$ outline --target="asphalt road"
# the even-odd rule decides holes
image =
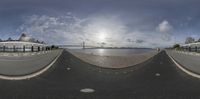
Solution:
[[[50,70],[38,77],[29,80],[17,81],[12,81],[0,80],[0,99],[196,99],[200,98],[200,79],[195,78],[188,75],[183,72],[175,66],[175,65],[166,54],[164,51],[154,57],[146,62],[139,65],[126,68],[122,69],[105,69],[85,63],[68,53],[65,50],[58,60]],[[91,88],[96,91],[92,93],[84,93],[79,91],[85,88]]]

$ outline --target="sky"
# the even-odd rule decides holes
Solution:
[[[190,36],[196,39],[200,39],[200,9],[199,11],[200,1],[198,0],[0,0],[0,39],[6,39],[9,37],[16,39],[18,39],[21,33],[26,33],[30,36],[35,38],[39,40],[47,42],[49,44],[79,44],[84,41],[88,45],[99,46],[103,44],[104,46],[121,47],[166,47],[171,46],[176,43],[184,43],[186,38]]]

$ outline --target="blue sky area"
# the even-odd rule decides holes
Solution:
[[[7,39],[8,37],[17,38],[23,32],[24,32],[33,37],[51,44],[71,44],[80,43],[84,41],[90,45],[99,45],[104,42],[106,46],[119,46],[142,47],[166,47],[172,45],[176,43],[184,43],[186,37],[190,36],[196,38],[196,39],[200,38],[199,34],[200,32],[200,9],[199,11],[200,1],[198,0],[0,0],[0,31],[1,39]]]

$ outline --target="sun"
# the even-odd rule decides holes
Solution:
[[[99,40],[105,40],[106,36],[106,34],[104,33],[100,33],[98,36]]]
[[[104,42],[105,42],[108,35],[107,36],[107,32],[103,31],[102,31],[98,33],[97,37],[99,41]]]

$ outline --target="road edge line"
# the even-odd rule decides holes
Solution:
[[[200,78],[200,75],[196,73],[190,71],[186,69],[181,65],[177,62],[176,61],[172,56],[167,54],[170,58],[176,65],[176,66],[184,72],[191,76],[198,78]]]
[[[11,77],[11,76],[0,75],[0,79],[7,80],[23,80],[28,79],[39,76],[40,75],[48,70],[57,60],[61,55],[63,51],[63,50],[57,55],[59,56],[55,56],[57,57],[48,65],[44,68],[40,70],[37,72],[30,74],[22,76],[18,76],[14,77],[15,76]]]

